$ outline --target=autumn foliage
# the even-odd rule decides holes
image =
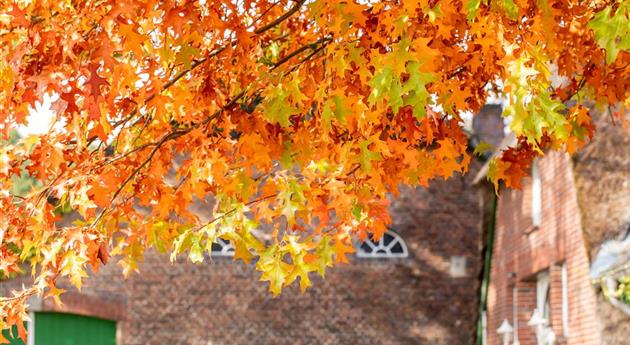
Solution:
[[[478,112],[490,96],[507,100],[504,113],[518,142],[490,162],[489,177],[498,186],[518,187],[533,158],[549,149],[575,152],[593,135],[586,99],[615,109],[614,121],[624,122],[623,114],[630,105],[630,1],[524,0],[387,1],[263,0],[201,1],[105,0],[0,0],[0,129],[4,137],[29,120],[29,111],[45,94],[52,95],[55,122],[48,134],[26,137],[17,143],[0,145],[0,276],[8,276],[29,267],[35,284],[0,300],[0,329],[17,325],[22,337],[27,298],[35,293],[57,299],[62,292],[57,283],[67,279],[79,289],[88,271],[95,271],[112,256],[127,275],[136,269],[148,247],[200,263],[216,238],[228,239],[236,248],[235,258],[254,263],[274,295],[297,280],[302,290],[311,285],[309,275],[321,273],[353,252],[353,240],[382,236],[389,221],[388,198],[396,195],[400,185],[427,185],[432,180],[466,172],[472,155],[461,117]],[[11,193],[14,178],[25,171],[42,184],[24,196]],[[57,224],[61,207],[81,216],[70,226]],[[191,205],[204,201],[214,206],[193,213]]]

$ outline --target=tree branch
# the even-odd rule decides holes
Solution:
[[[290,9],[281,16],[264,26],[254,31],[254,33],[259,34],[263,33],[283,22],[283,21],[287,19],[295,13],[299,11],[299,10],[302,6],[304,4],[305,0],[298,0],[291,9]]]
[[[217,221],[233,213],[237,210],[237,208],[233,208],[222,214],[221,215],[210,220],[201,226],[200,226],[194,230],[197,231],[208,225],[212,224]],[[255,199],[244,204],[245,206],[249,206],[256,203],[275,197],[278,195],[277,193]]]
[[[132,172],[118,188],[111,199],[110,204],[102,210],[92,223],[90,227],[94,227],[101,220],[103,216],[111,207],[124,188],[138,173],[143,168],[150,162],[155,154],[160,148],[166,142],[177,138],[188,133],[194,129],[207,124],[214,119],[221,115],[223,111],[232,106],[245,95],[245,91],[241,91],[224,106],[200,123],[182,130],[177,130],[167,134],[157,142],[146,144],[100,166],[103,166],[120,159],[132,153],[147,147],[155,146],[144,161],[137,167]],[[164,84],[160,92],[164,91],[176,83],[176,82],[211,58],[216,56],[225,50],[230,46],[235,46],[238,40],[234,40],[213,51],[207,56],[194,62],[189,69],[183,70],[170,80]],[[254,31],[257,35],[263,33],[271,29],[286,20],[299,10],[306,0],[300,0],[295,3],[293,7],[272,22]],[[319,44],[330,41],[332,38],[326,37],[313,43],[304,46],[289,54],[279,61],[273,66],[272,70],[285,63],[293,57],[308,49],[314,49]],[[136,107],[127,117],[116,122],[113,127],[121,125],[137,114],[138,108]],[[145,102],[149,102],[157,96],[157,93],[151,95],[146,98]],[[88,139],[89,144],[98,137],[95,136]],[[46,190],[50,189],[51,185],[45,189]],[[53,182],[59,178],[59,175]]]
[[[100,220],[103,216],[111,207],[114,203],[118,196],[124,188],[139,172],[143,168],[150,162],[155,154],[163,144],[184,134],[188,132],[179,131],[175,131],[168,134],[163,137],[156,145],[149,154],[145,160],[130,173],[130,174],[123,182],[116,191],[112,197],[110,203],[107,207],[103,208],[99,214],[92,223],[89,227],[94,227]]]
[[[193,62],[190,68],[181,71],[163,85],[161,91],[147,97],[144,102],[148,102],[155,98],[159,93],[164,91],[172,86],[179,80],[211,58],[216,56],[225,50],[230,46],[235,46],[238,40],[234,40],[229,43],[227,43],[208,54],[207,56]],[[286,12],[282,15],[266,25],[254,31],[257,34],[261,34],[269,30],[278,25],[290,17],[299,10],[306,0],[299,0]],[[127,117],[116,122],[111,126],[115,128],[126,122],[137,114],[138,108],[136,107]],[[97,137],[97,136],[93,136],[88,139],[88,147]]]
[[[317,41],[303,46],[299,48],[288,54],[276,62],[271,69],[272,71],[288,61],[292,58],[309,49],[316,51],[321,48],[320,44],[332,41],[332,37],[328,36]]]
[[[281,2],[280,0],[275,2],[261,13],[255,20],[254,18],[254,23],[256,23],[259,21],[270,11]]]

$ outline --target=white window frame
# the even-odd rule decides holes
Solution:
[[[388,230],[383,235],[378,242],[375,243],[369,239],[366,239],[365,242],[359,242],[355,245],[356,249],[356,256],[359,258],[368,258],[372,259],[377,258],[404,258],[408,257],[408,249],[403,239],[396,233],[394,231]],[[398,242],[402,249],[402,253],[395,253],[391,251],[392,249]],[[388,245],[385,245],[384,240],[387,235],[394,237]],[[361,245],[365,243],[371,248],[371,252],[364,251]]]
[[[549,339],[555,339],[555,335],[551,326],[551,302],[550,298],[551,290],[551,283],[549,271],[548,270],[541,272],[537,275],[536,286],[536,307],[540,314],[546,321],[541,334],[538,334],[537,344],[542,345],[550,345]]]
[[[35,312],[31,311],[29,312],[29,316],[30,320],[27,323],[27,345],[35,345],[35,324],[34,326],[35,320]]]
[[[542,182],[540,172],[539,161],[536,157],[532,163],[531,176],[532,180],[531,187],[531,210],[532,224],[534,227],[538,227],[541,225],[542,217]]]
[[[562,323],[563,335],[566,339],[569,335],[569,308],[568,285],[568,275],[567,266],[564,262],[561,267],[562,296]]]
[[[550,284],[550,279],[548,271],[543,271],[537,275],[536,290],[536,307],[540,312],[542,317],[546,319],[549,324],[550,310],[549,300]]]
[[[542,220],[542,180],[540,177],[540,168],[538,158],[534,158],[532,162],[532,225],[535,227],[539,227]]]

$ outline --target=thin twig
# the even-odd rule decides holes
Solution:
[[[611,107],[610,103],[607,107],[608,109],[608,113],[611,120],[613,124],[613,126],[617,126],[616,122],[614,118],[613,112],[611,108]]]
[[[291,9],[290,9],[281,16],[264,26],[254,31],[254,33],[259,34],[263,33],[276,26],[281,23],[288,18],[298,11],[302,6],[304,4],[305,0],[298,0]]]
[[[153,157],[162,145],[168,141],[178,137],[185,133],[177,130],[176,132],[172,132],[166,135],[160,140],[142,163],[133,170],[130,174],[123,182],[116,191],[112,197],[110,203],[107,207],[103,208],[99,214],[92,223],[89,227],[94,227],[100,220],[107,211],[114,203],[118,196],[124,188],[139,172],[142,169],[151,161]]]
[[[302,59],[294,66],[292,68],[285,72],[285,76],[293,72],[294,71],[305,62],[310,60],[313,56],[317,54],[324,49],[327,45],[328,44],[322,44],[316,49],[315,49],[308,55]]]
[[[235,207],[217,217],[216,217],[195,229],[195,231],[197,231],[208,225],[212,224],[217,221],[233,213],[238,209]],[[248,202],[243,205],[248,206],[249,206],[255,203],[257,203],[277,196],[279,194],[275,193],[270,195],[253,200]]]
[[[266,9],[253,21],[252,25],[258,22],[259,21],[270,11],[277,5],[282,1],[278,1],[274,3]]]
[[[288,61],[292,58],[309,49],[316,51],[320,48],[323,43],[330,42],[332,39],[332,37],[328,36],[317,41],[303,46],[299,48],[288,54],[276,62],[271,69],[273,71],[281,65]]]

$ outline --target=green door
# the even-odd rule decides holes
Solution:
[[[112,321],[72,314],[42,312],[35,314],[35,345],[115,345],[116,333],[116,324]]]
[[[116,324],[112,321],[72,314],[41,312],[35,313],[35,345],[115,345],[116,333]],[[8,331],[4,331],[3,335],[10,340],[10,345],[23,345],[22,340],[10,338]],[[17,335],[15,328],[13,334]]]

